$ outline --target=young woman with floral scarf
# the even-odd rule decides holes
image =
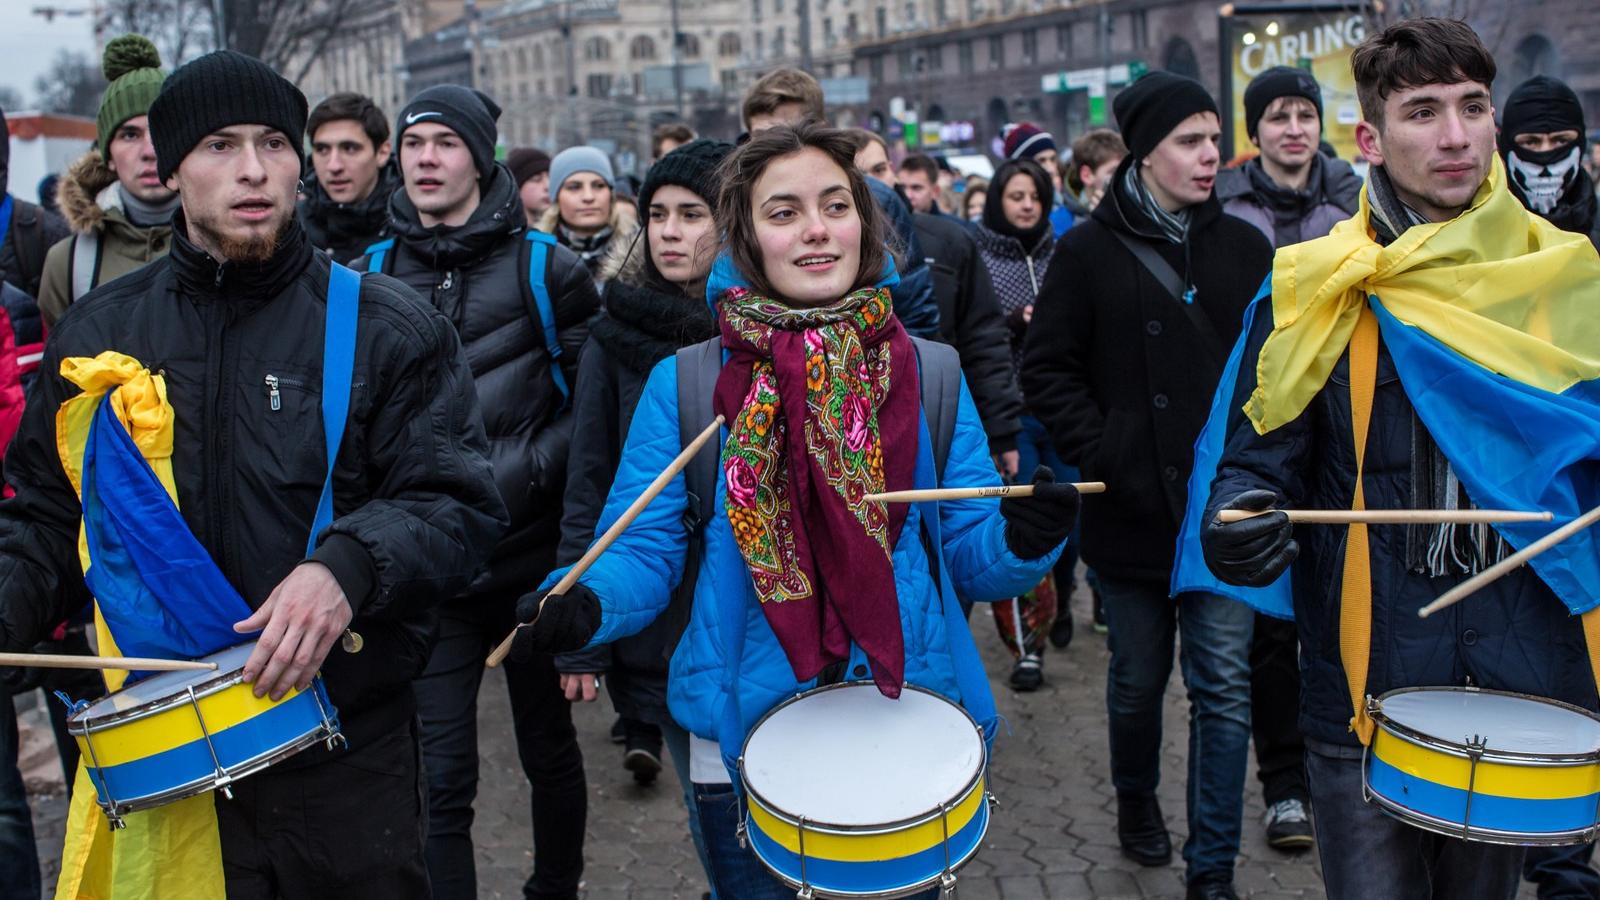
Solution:
[[[843,132],[809,124],[760,132],[722,164],[717,220],[727,233],[719,271],[738,274],[727,290],[712,276],[725,359],[712,404],[727,419],[714,516],[703,532],[704,550],[689,622],[671,661],[667,700],[674,719],[692,734],[691,771],[715,891],[721,897],[760,900],[793,896],[736,837],[739,809],[730,768],[754,722],[777,704],[817,684],[869,679],[889,698],[910,683],[980,709],[993,736],[992,697],[961,696],[954,661],[972,635],[947,632],[944,610],[957,593],[979,601],[1011,596],[1034,585],[1051,566],[1076,518],[1078,493],[1040,469],[1034,497],[940,503],[937,524],[922,528],[921,507],[865,501],[865,493],[932,486],[961,487],[999,484],[980,420],[963,386],[948,458],[936,484],[915,484],[924,433],[917,349],[893,313],[888,285],[896,278],[877,206],[853,164],[853,144]],[[520,630],[513,653],[562,651],[609,642],[643,629],[666,608],[688,550],[685,480],[677,477],[567,594],[550,597],[532,626]],[[607,526],[679,452],[677,365],[671,356],[656,366],[643,390],[599,529]],[[921,535],[938,532],[948,579],[935,580]],[[520,619],[535,620],[540,591],[519,606]]]

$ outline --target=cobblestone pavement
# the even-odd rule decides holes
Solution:
[[[1089,629],[1086,598],[1082,589],[1073,603],[1079,633],[1066,651],[1051,651],[1045,661],[1046,687],[1034,694],[1015,694],[1004,685],[1009,664],[984,607],[974,612],[974,623],[1001,712],[1012,729],[996,742],[991,784],[1001,803],[981,852],[961,873],[959,896],[964,900],[1063,898],[1147,900],[1183,897],[1181,858],[1165,868],[1144,869],[1120,857],[1114,830],[1115,809],[1107,762],[1104,690],[1107,657],[1103,637]],[[670,765],[653,788],[638,788],[620,765],[621,750],[606,740],[612,717],[607,701],[579,707],[576,717],[586,757],[590,794],[585,897],[591,900],[696,900],[706,885],[687,833],[680,796]],[[515,899],[531,866],[528,791],[516,758],[500,675],[490,672],[480,699],[480,744],[484,756],[475,830],[481,895]],[[1246,799],[1244,842],[1235,880],[1242,896],[1256,900],[1324,897],[1313,853],[1291,856],[1266,848],[1260,824],[1262,808],[1252,760]],[[1177,847],[1184,837],[1184,760],[1187,738],[1186,705],[1176,671],[1168,691],[1160,798]],[[59,794],[36,795],[34,810],[47,884],[54,884],[65,810]]]

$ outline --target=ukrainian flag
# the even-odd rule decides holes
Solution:
[[[1256,362],[1257,387],[1242,411],[1262,435],[1296,418],[1319,391],[1347,346],[1363,307],[1371,308],[1407,396],[1474,501],[1482,507],[1552,511],[1555,521],[1495,525],[1510,545],[1519,550],[1600,503],[1600,258],[1585,236],[1560,230],[1524,208],[1506,189],[1503,163],[1497,158],[1469,209],[1451,221],[1413,226],[1386,247],[1372,239],[1366,190],[1358,213],[1324,238],[1282,249],[1276,256],[1272,278],[1247,315],[1246,325],[1268,302],[1275,325]],[[1213,591],[1245,602],[1268,614],[1292,618],[1288,574],[1266,589],[1244,589],[1221,584],[1205,567],[1198,543],[1204,510],[1221,453],[1246,339],[1242,336],[1231,357],[1197,450],[1171,589]],[[1535,572],[1576,615],[1600,606],[1600,532],[1597,525],[1531,560]]]

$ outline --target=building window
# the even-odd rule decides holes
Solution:
[[[543,48],[539,45],[535,44],[532,49],[532,63],[535,70],[542,70],[545,64],[544,59]]]
[[[926,60],[926,69],[932,72],[938,72],[943,70],[943,45],[938,45],[925,49],[924,53]]]
[[[905,24],[910,25],[916,23],[918,19],[916,4],[913,0],[905,4]]]
[[[869,57],[869,76],[871,81],[875,84],[881,84],[884,80],[884,56],[880,54]]]
[[[766,47],[763,38],[763,32],[758,28],[754,33],[754,50],[757,60],[765,58]]]
[[[739,35],[733,32],[726,32],[718,39],[718,54],[722,57],[737,57],[741,51],[741,43]]]
[[[876,36],[880,39],[884,38],[887,34],[886,7],[880,6],[875,9],[876,29]]]
[[[845,37],[847,41],[853,41],[857,39],[859,32],[858,16],[854,13],[849,13],[847,19]]]
[[[528,56],[526,48],[519,47],[516,52],[516,67],[518,74],[526,74],[528,71]]]
[[[1055,28],[1056,42],[1058,53],[1058,58],[1064,60],[1069,58],[1073,55],[1072,38],[1072,26],[1069,22],[1065,24],[1058,24]]]
[[[656,59],[657,52],[654,40],[647,36],[641,35],[634,38],[630,45],[630,59],[637,61],[651,61]]]
[[[832,48],[836,43],[836,37],[834,31],[833,21],[831,17],[824,17],[822,22],[824,45],[827,48]]]
[[[701,54],[701,44],[698,37],[690,33],[680,31],[679,35],[680,39],[679,46],[681,59],[698,59]]]
[[[974,51],[974,45],[972,39],[964,39],[957,42],[958,56],[958,69],[961,74],[971,74],[975,72]]]
[[[777,27],[773,43],[773,56],[781,58],[785,53],[786,48],[785,33],[785,27],[781,25]]]
[[[1130,13],[1133,43],[1136,48],[1148,48],[1149,42],[1147,11],[1143,10],[1138,10]]]
[[[752,16],[754,20],[759,22],[761,20],[762,14],[761,0],[752,0]]]
[[[900,81],[908,80],[915,74],[913,54],[910,48],[902,47],[897,53],[897,71]]]
[[[989,52],[989,68],[994,69],[998,69],[1003,67],[1003,36],[999,35],[995,35],[988,38]]]
[[[738,73],[736,69],[724,69],[720,74],[723,94],[731,96],[739,93],[738,86]]]
[[[1037,31],[1030,29],[1022,32],[1022,59],[1024,64],[1032,65],[1038,61],[1038,36]]]
[[[600,61],[609,60],[611,56],[611,45],[608,39],[600,37],[593,37],[586,41],[584,47],[584,59],[591,61]]]
[[[590,74],[587,79],[588,96],[592,98],[607,98],[611,93],[613,77],[609,74]]]
[[[773,7],[775,15],[782,15],[784,12],[784,4],[783,0],[773,0]]]
[[[935,24],[941,26],[945,25],[949,20],[947,0],[935,0],[934,11],[935,9]]]

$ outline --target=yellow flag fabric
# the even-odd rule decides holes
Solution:
[[[113,900],[167,897],[222,898],[225,887],[213,795],[208,793],[157,808],[125,816],[126,828],[113,832],[95,802],[95,788],[82,766],[76,774],[56,894],[57,899]],[[81,466],[91,420],[103,397],[112,390],[110,405],[176,505],[177,497],[171,461],[175,419],[163,379],[124,354],[106,351],[93,358],[74,357],[63,360],[60,375],[84,391],[61,405],[56,418],[57,450],[66,473],[81,497]],[[100,654],[118,656],[115,638],[96,609],[95,626]],[[120,688],[127,673],[117,670],[103,671],[109,691]],[[89,565],[86,540],[80,527],[80,561],[86,571]]]
[[[1258,433],[1265,434],[1295,419],[1310,403],[1346,348],[1368,296],[1374,293],[1400,322],[1419,328],[1472,362],[1515,381],[1557,394],[1600,375],[1600,317],[1595,311],[1600,295],[1600,257],[1584,235],[1562,231],[1525,208],[1508,190],[1503,163],[1496,155],[1489,175],[1465,213],[1448,221],[1413,226],[1385,248],[1372,237],[1369,188],[1363,188],[1357,215],[1335,227],[1329,236],[1277,250],[1272,277],[1273,328],[1258,358],[1256,388],[1243,409]]]

